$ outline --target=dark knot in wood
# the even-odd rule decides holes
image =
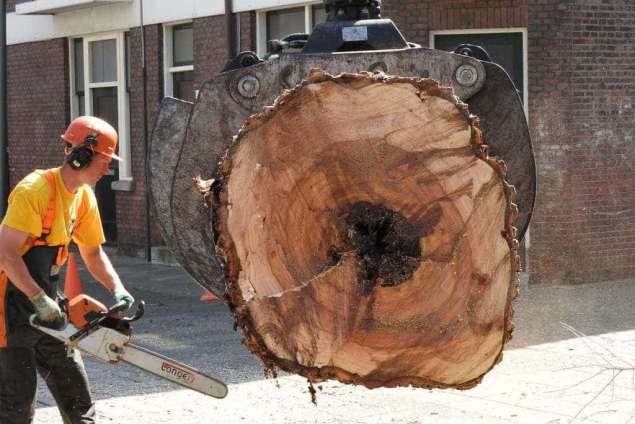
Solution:
[[[425,232],[423,228],[418,228],[398,213],[379,205],[375,205],[365,202],[359,202],[354,205],[346,218],[345,239],[351,247],[356,250],[359,258],[359,272],[358,277],[364,293],[369,295],[375,285],[386,286],[396,286],[410,278],[419,265],[421,256],[420,239]]]

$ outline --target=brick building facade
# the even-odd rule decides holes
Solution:
[[[633,98],[635,91],[635,4],[625,0],[454,0],[438,1],[416,0],[383,0],[382,16],[392,18],[409,41],[433,47],[440,34],[518,33],[523,38],[524,94],[538,171],[538,195],[526,253],[527,267],[531,282],[557,284],[629,278],[635,276],[635,166],[633,143]],[[64,11],[51,16],[50,21],[72,22],[76,18],[114,15],[109,24],[83,22],[78,30],[30,36],[27,29],[12,37],[11,29],[29,17],[9,13],[8,52],[8,119],[11,186],[33,168],[59,165],[62,155],[56,140],[74,114],[72,44],[69,40],[109,30],[127,33],[130,168],[132,184],[115,191],[116,202],[117,248],[126,253],[137,254],[145,243],[143,92],[141,58],[141,33],[138,22],[132,19],[119,25],[116,18],[126,12],[134,17],[139,0],[126,5],[114,4],[85,11]],[[160,99],[166,94],[166,28],[175,23],[191,22],[192,44],[192,63],[193,89],[222,68],[228,57],[227,20],[222,9],[205,14],[193,6],[193,1],[183,1],[178,12],[147,13],[152,17],[145,26],[147,124],[150,132]],[[301,12],[305,7],[307,25],[315,19],[319,2],[233,0],[240,50],[262,50],[269,29],[267,15],[281,9]],[[160,243],[155,230],[153,244]]]

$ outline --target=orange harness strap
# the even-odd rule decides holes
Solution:
[[[44,246],[48,245],[46,239],[50,233],[55,218],[56,206],[56,189],[55,176],[53,172],[50,170],[45,173],[45,177],[49,185],[51,191],[50,196],[48,209],[46,214],[42,222],[42,231],[40,236],[35,241],[33,245],[36,246]]]
[[[47,246],[49,245],[46,239],[50,233],[55,218],[56,206],[56,186],[55,175],[52,170],[47,170],[44,175],[49,185],[51,193],[50,194],[49,204],[47,212],[42,222],[42,231],[40,236],[34,241],[33,246]],[[59,246],[56,262],[56,266],[60,267],[63,265],[67,257],[68,245]]]

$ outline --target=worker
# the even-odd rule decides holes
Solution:
[[[0,226],[0,342],[0,424],[29,424],[34,417],[37,370],[53,394],[65,423],[95,423],[95,409],[89,391],[85,369],[78,351],[35,329],[29,324],[29,317],[34,313],[42,325],[59,329],[66,325],[66,318],[59,306],[58,273],[68,254],[68,244],[74,241],[91,275],[113,294],[115,302],[127,310],[135,300],[125,288],[102,247],[105,239],[96,199],[91,187],[104,175],[108,174],[110,161],[119,159],[115,153],[118,135],[111,125],[96,117],[82,116],[72,121],[63,135],[65,159],[61,167],[34,171],[18,183],[9,196],[7,212]]]

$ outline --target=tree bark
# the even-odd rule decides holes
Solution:
[[[505,182],[505,163],[488,155],[477,120],[451,91],[432,80],[394,77],[364,73],[332,76],[316,69],[307,80],[279,97],[273,106],[248,119],[220,165],[213,203],[217,254],[224,258],[229,300],[248,347],[271,370],[278,368],[303,375],[315,382],[330,378],[371,387],[417,386],[471,388],[501,359],[503,346],[511,337],[512,300],[517,296],[519,263],[513,221],[518,213],[513,201],[513,188]]]

